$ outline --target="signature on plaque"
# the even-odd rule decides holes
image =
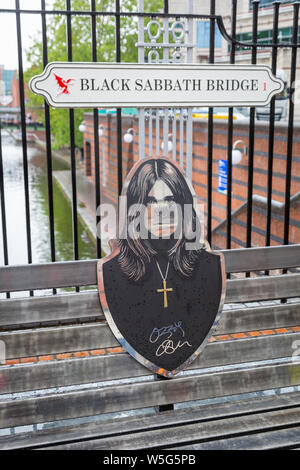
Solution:
[[[165,354],[171,355],[175,353],[177,349],[179,349],[185,346],[192,347],[192,346],[187,340],[182,342],[182,338],[177,341],[178,338],[175,339],[173,336],[177,332],[183,337],[185,337],[185,333],[182,326],[182,321],[178,321],[173,324],[159,328],[154,328],[151,333],[149,338],[149,342],[158,344],[156,352],[156,356],[159,357]],[[163,340],[160,344],[159,340],[163,337]]]

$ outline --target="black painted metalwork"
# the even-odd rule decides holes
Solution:
[[[2,219],[2,239],[3,249],[4,261],[4,265],[9,265],[8,250],[7,232],[6,213],[5,195],[4,178],[3,168],[2,145],[2,125],[0,119],[0,203]],[[8,291],[5,297],[10,298],[10,294]]]
[[[122,119],[121,108],[117,108],[117,113],[116,117],[117,123],[117,157],[118,179],[118,195],[122,194],[121,193],[123,180],[122,177]],[[115,38],[116,54],[116,62],[121,62],[121,47],[120,24],[120,16],[121,15],[117,14],[115,18],[116,26]],[[116,12],[120,14],[120,0],[115,0],[115,6]]]
[[[287,147],[286,170],[285,204],[284,227],[284,244],[289,244],[289,232],[290,210],[290,198],[291,180],[292,160],[293,142],[294,120],[294,101],[295,87],[296,71],[297,51],[296,47],[293,47],[291,55],[291,65],[290,86],[289,105],[288,128]],[[299,3],[295,3],[293,7],[294,7],[293,23],[293,36],[292,41],[295,45],[297,43],[298,35],[298,25],[299,7]]]
[[[212,229],[212,182],[213,160],[213,108],[209,108],[208,123],[208,141],[207,164],[207,239],[209,243],[211,243]],[[214,63],[215,36],[215,22],[214,18],[211,18],[210,23],[210,30],[209,53],[209,62]],[[215,0],[211,0],[210,7],[210,14],[213,16],[215,13]]]
[[[250,108],[249,136],[248,163],[248,194],[247,201],[248,199],[247,212],[247,223],[246,246],[251,248],[252,222],[252,207],[253,185],[254,154],[255,123],[255,108]],[[253,8],[252,23],[252,38],[255,43],[257,41],[258,19],[259,0],[252,1]],[[257,46],[252,48],[251,63],[256,65],[257,59]]]
[[[21,127],[22,139],[23,161],[24,186],[25,200],[26,225],[27,243],[27,248],[28,264],[32,263],[32,251],[31,236],[30,213],[29,191],[28,176],[28,165],[27,144],[26,123],[25,104],[24,85],[22,47],[21,21],[19,12],[16,12],[16,24],[17,36],[18,58],[19,80],[20,105],[21,115]],[[16,11],[19,9],[19,0],[15,0]]]
[[[19,81],[20,106],[21,114],[21,128],[22,140],[23,162],[24,188],[25,205],[26,223],[27,251],[28,264],[32,264],[32,246],[31,233],[30,210],[29,185],[28,170],[27,138],[26,127],[25,95],[23,68],[23,60],[21,22],[20,13],[17,11],[16,14],[17,46],[18,50],[18,59]],[[15,4],[16,10],[19,10],[19,0],[15,0]],[[30,296],[33,296],[33,291],[30,291]]]
[[[52,15],[62,15],[66,18],[67,40],[67,59],[72,62],[72,18],[79,15],[91,18],[91,27],[92,61],[97,62],[97,18],[106,17],[115,18],[115,52],[116,62],[122,62],[121,49],[122,42],[121,31],[121,19],[126,17],[159,18],[190,18],[209,21],[210,25],[209,48],[209,63],[215,63],[215,32],[217,27],[230,46],[230,63],[234,65],[236,47],[245,47],[251,51],[251,64],[257,64],[257,51],[261,48],[272,50],[272,72],[276,74],[278,48],[291,48],[291,66],[289,108],[287,136],[284,224],[283,243],[289,245],[290,205],[293,147],[294,105],[297,51],[300,46],[298,42],[298,26],[299,2],[294,3],[293,35],[291,41],[278,42],[278,28],[280,8],[280,1],[273,4],[273,34],[271,42],[258,42],[258,20],[259,0],[252,1],[252,37],[250,42],[237,41],[236,33],[237,0],[232,0],[231,33],[227,32],[222,17],[215,13],[215,0],[210,0],[210,15],[179,13],[169,13],[169,0],[164,0],[164,10],[158,13],[124,12],[120,10],[120,0],[115,0],[115,11],[96,11],[96,0],[90,1],[90,10],[74,11],[71,7],[71,0],[66,0],[66,8],[62,10],[46,10],[45,0],[41,0],[41,10],[28,10],[20,9],[20,0],[15,0],[15,9],[0,8],[0,13],[9,13],[15,15],[17,30],[22,142],[25,203],[27,247],[28,264],[32,262],[32,252],[27,148],[24,80],[23,75],[21,15],[25,14],[40,15],[42,24],[43,58],[44,67],[48,63],[47,32],[46,18]],[[253,196],[255,133],[255,108],[250,108],[248,168],[247,209],[246,230],[246,247],[251,247],[252,243]],[[50,109],[45,103],[46,151],[50,241],[50,256],[52,261],[56,260],[55,247],[52,162]],[[266,246],[271,245],[272,197],[273,189],[272,185],[275,135],[275,101],[273,97],[270,107],[268,158],[267,211],[265,239]],[[74,260],[79,259],[76,169],[75,146],[74,110],[70,109],[69,114],[70,146],[72,193],[72,216]],[[209,107],[207,142],[207,240],[212,242],[212,209],[213,181],[214,109]],[[228,183],[226,212],[227,218],[226,247],[230,249],[232,242],[232,152],[234,132],[233,109],[229,108],[227,135]],[[93,116],[95,179],[95,206],[99,206],[101,199],[99,140],[99,122],[98,109],[93,109]],[[121,109],[117,109],[116,119],[117,133],[117,149],[118,193],[120,194],[122,186],[122,116]],[[0,137],[0,171],[2,227],[4,250],[4,262],[8,265],[8,256],[5,211],[4,182],[2,164],[1,139]],[[97,237],[97,257],[101,258],[101,241]],[[96,216],[95,224],[99,223],[99,216]]]
[[[48,193],[49,217],[50,243],[51,257],[51,261],[55,261],[55,246],[54,223],[53,196],[52,164],[51,134],[50,115],[49,106],[45,101],[44,106],[45,110],[45,123],[46,145],[47,171]],[[42,15],[42,28],[43,50],[43,64],[44,68],[48,62],[47,36],[46,27],[45,0],[41,0],[41,7],[44,12]]]
[[[272,185],[273,171],[274,149],[274,142],[275,120],[275,97],[272,97],[270,105],[269,132],[268,147],[268,171],[267,194],[267,209],[266,232],[266,237],[265,242],[266,246],[270,246],[271,232],[272,208]],[[278,36],[278,30],[279,8],[280,2],[274,2],[273,29],[273,43],[277,44]],[[277,47],[273,47],[272,52],[272,71],[274,75],[276,74],[277,62]]]
[[[98,214],[98,209],[100,205],[100,170],[99,147],[99,131],[98,133],[99,125],[99,121],[98,110],[97,108],[93,110],[94,136],[94,143],[95,165],[95,191],[96,226],[97,228],[100,221],[100,217]],[[93,62],[97,62],[97,41],[96,16],[91,16],[92,40],[92,58]],[[101,238],[97,236],[96,238],[96,242],[97,258],[101,258]],[[96,4],[95,0],[91,0],[91,10],[92,12],[96,11]]]
[[[74,110],[70,108],[69,113],[69,119],[70,141],[70,147],[71,169],[72,193],[72,203],[73,237],[73,244],[74,258],[76,261],[79,257],[78,248],[78,226],[77,203],[77,195],[76,172],[75,143],[75,133],[74,114]],[[67,15],[67,53],[68,61],[72,61],[72,38],[71,19],[71,15]],[[66,5],[67,11],[71,11],[71,0],[66,0]]]
[[[248,47],[256,47],[267,48],[278,45],[274,43],[262,42],[258,43],[252,42],[243,42],[235,39],[228,33],[224,24],[222,16],[218,15],[192,14],[188,14],[183,12],[173,13],[151,12],[153,13],[137,12],[99,11],[93,12],[86,10],[74,10],[70,11],[66,10],[47,10],[47,14],[52,15],[79,16],[99,16],[106,17],[104,16],[135,17],[146,17],[168,18],[181,17],[179,18],[206,20],[214,19],[216,21],[221,34],[229,43],[233,43],[235,46]],[[41,14],[43,10],[31,10],[16,8],[17,9],[0,8],[0,13],[16,13],[27,14]],[[281,42],[279,47],[290,48],[300,48],[300,43],[296,44],[291,42]]]
[[[56,258],[55,251],[55,241],[54,218],[53,195],[53,187],[52,164],[52,158],[51,135],[51,131],[50,114],[49,105],[44,101],[45,128],[46,142],[47,175],[48,195],[49,225],[50,239],[50,251],[51,261],[55,262]],[[41,0],[41,8],[44,13],[42,16],[42,35],[43,57],[43,66],[45,67],[48,62],[47,32],[46,25],[46,17],[45,10],[46,12],[45,0]],[[53,289],[53,293],[56,294],[56,289]]]
[[[247,209],[247,217],[246,240],[246,247],[251,247],[252,235],[252,212],[253,182],[254,160],[255,127],[255,108],[251,107],[250,109],[249,132],[248,164],[248,187],[247,202],[248,200]],[[252,4],[252,38],[255,43],[257,41],[258,23],[258,16],[259,0],[254,0]],[[257,47],[253,47],[251,55],[251,63],[256,65],[257,61]],[[250,277],[250,272],[246,272],[246,277]]]
[[[229,108],[228,121],[228,129],[227,152],[228,175],[227,196],[227,235],[226,248],[229,249],[231,248],[231,223],[232,201],[232,159],[233,137],[233,107]],[[236,32],[237,3],[237,0],[232,0],[232,13],[231,17],[232,31],[232,38],[235,38]],[[233,64],[235,63],[235,45],[233,42],[230,47],[230,63]]]

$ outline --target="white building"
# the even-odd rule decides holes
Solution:
[[[252,0],[238,0],[237,7],[236,39],[244,42],[251,41],[252,33],[252,19],[253,15],[252,4]],[[194,52],[194,62],[205,63],[209,61],[209,50],[210,20],[196,20],[194,30],[194,42],[196,45]],[[260,0],[259,4],[258,23],[258,42],[272,42],[273,26],[273,0]],[[286,1],[282,0],[279,11],[278,38],[278,42],[290,42],[292,37],[293,17],[293,1]],[[230,63],[230,43],[224,38],[216,24],[215,37],[215,51],[214,55],[215,63]],[[287,86],[290,86],[291,48],[279,48],[277,56],[277,64],[278,76],[287,80]],[[216,14],[221,15],[227,32],[231,36],[231,18],[232,0],[216,0]],[[238,64],[247,64],[251,63],[251,49],[236,47],[235,62]],[[271,67],[272,59],[272,48],[258,48],[257,53],[257,63],[267,65]],[[193,13],[198,14],[210,14],[210,1],[203,2],[193,1]],[[182,0],[170,0],[170,12],[187,12],[188,5],[188,1]],[[296,104],[295,109],[295,117],[300,120],[300,106]],[[298,33],[298,42],[300,42],[300,27]],[[297,66],[297,72],[300,65],[299,60]]]

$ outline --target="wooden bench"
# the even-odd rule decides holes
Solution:
[[[0,339],[6,346],[6,363],[0,366],[0,449],[25,448],[103,449],[202,449],[239,448],[243,449],[300,447],[300,394],[297,387],[300,383],[300,364],[297,352],[300,348],[300,274],[296,271],[300,264],[300,245],[280,247],[258,248],[224,251],[227,273],[258,272],[256,277],[238,277],[227,281],[226,303],[216,333],[198,359],[174,379],[159,379],[120,349],[101,312],[97,289],[76,293],[65,292],[51,295],[4,299],[0,300]],[[96,286],[96,260],[37,265],[2,267],[0,271],[0,289],[2,293],[73,286]],[[163,406],[174,404],[174,410],[161,411]],[[263,275],[266,269],[271,271],[268,276]],[[279,274],[288,267],[288,273]]]

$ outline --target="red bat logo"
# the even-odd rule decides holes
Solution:
[[[60,93],[57,94],[58,97],[61,94],[69,94],[68,86],[73,79],[71,79],[65,80],[58,76],[54,73],[55,78],[59,87],[59,91],[61,89]]]

